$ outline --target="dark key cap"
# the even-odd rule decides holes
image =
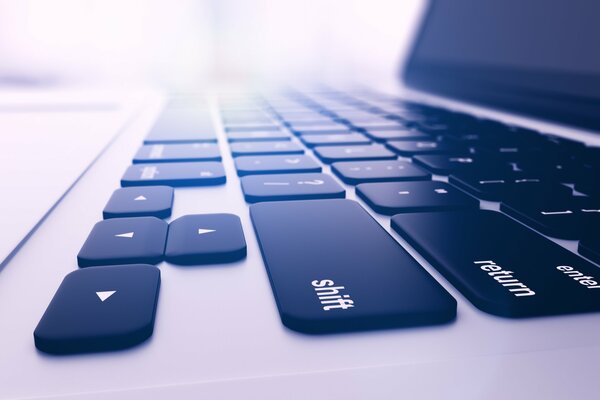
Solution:
[[[205,186],[222,184],[226,182],[225,172],[220,162],[189,162],[185,163],[174,163],[144,164],[132,165],[126,171],[121,180],[122,187],[130,186],[163,185],[176,187],[181,186]]]
[[[312,134],[326,134],[324,135],[333,134],[348,134],[354,131],[346,125],[339,123],[331,123],[333,124],[321,125],[315,125],[296,127],[290,129],[297,135]]]
[[[171,214],[173,201],[174,191],[172,187],[164,186],[147,186],[145,187],[133,187],[117,189],[112,195],[104,209],[103,214],[104,219],[115,218],[131,217],[152,216],[160,218],[168,218]]]
[[[584,175],[577,178],[575,185],[575,190],[586,194],[591,196],[600,197],[600,180],[598,177],[598,170],[594,170],[590,169],[589,174]]]
[[[393,151],[403,156],[410,156],[422,154],[435,154],[456,153],[460,153],[465,151],[464,147],[449,141],[439,141],[387,141],[387,147]]]
[[[299,144],[288,141],[280,141],[278,142],[253,142],[231,143],[230,147],[233,157],[244,156],[272,155],[283,154],[300,154],[304,153],[304,149]]]
[[[413,141],[418,140],[427,140],[431,139],[431,136],[421,132],[414,130],[410,130],[406,128],[398,129],[378,130],[371,128],[365,131],[365,134],[374,140],[378,142],[385,142],[389,140],[409,140]]]
[[[282,156],[266,156],[236,157],[235,163],[239,176],[264,174],[299,173],[316,173],[321,172],[321,167],[312,157],[304,155],[286,155]]]
[[[194,265],[224,263],[240,260],[246,256],[246,243],[239,217],[231,214],[206,214],[202,215],[189,215],[178,218],[170,223],[167,243],[165,251],[165,257],[168,262],[181,265]]]
[[[395,154],[387,149],[383,145],[375,144],[373,145],[345,146],[319,146],[314,149],[315,154],[325,163],[331,163],[341,161],[355,161],[378,160],[393,160],[397,158]]]
[[[268,141],[288,141],[292,138],[290,135],[282,131],[258,131],[254,132],[228,132],[227,137],[229,142],[245,142]]]
[[[545,182],[536,175],[517,172],[497,173],[489,174],[488,171],[477,171],[474,173],[469,172],[463,173],[459,173],[450,175],[449,182],[462,189],[481,199],[493,201],[498,201],[515,196],[543,198],[548,196],[553,197],[563,197],[570,196],[572,191],[569,187],[556,183]]]
[[[587,235],[600,227],[600,202],[590,198],[581,196],[531,198],[515,196],[507,199],[501,203],[501,210],[531,227],[549,236],[566,239],[577,239]]]
[[[192,143],[188,144],[163,144],[145,145],[140,148],[133,159],[133,163],[148,163],[194,161],[220,161],[221,157],[218,145],[214,143]]]
[[[393,239],[375,221],[358,203],[348,200],[319,200],[300,202],[264,203],[251,206],[250,212],[281,319],[284,325],[293,330],[310,333],[336,332],[445,323],[454,319],[456,312],[456,301]]]
[[[165,143],[179,143],[202,142],[216,142],[217,139],[211,118],[210,112],[200,107],[196,103],[191,106],[175,107],[170,106],[162,113],[146,138],[144,144]]]
[[[307,147],[323,146],[332,145],[361,145],[370,144],[371,142],[367,137],[359,133],[351,133],[349,134],[321,135],[303,135],[300,137],[301,139]]]
[[[372,209],[381,214],[392,215],[399,213],[403,213],[450,210],[468,208],[477,208],[479,204],[478,200],[443,182],[429,181],[421,181],[419,182],[399,182],[369,183],[361,184],[356,187],[356,194],[368,204]]]
[[[104,220],[96,223],[77,256],[79,267],[85,267],[101,265],[130,264],[142,263],[147,264],[156,264],[162,261],[168,227],[166,222],[154,217],[139,217],[135,218],[120,218]]]
[[[247,176],[241,178],[242,187],[246,201],[251,203],[263,201],[296,200],[345,198],[345,190],[330,176],[326,174],[314,173],[308,174],[287,174],[262,176]]]
[[[430,179],[431,175],[418,167],[406,161],[392,160],[382,160],[380,161],[339,162],[332,164],[332,171],[343,181],[348,184],[355,185],[360,183],[375,182],[426,180]]]
[[[503,172],[513,170],[510,164],[497,161],[486,160],[470,154],[463,154],[461,155],[418,155],[413,157],[413,161],[417,164],[436,174],[445,175],[458,171],[464,171],[469,170],[487,174],[499,172]]]
[[[405,214],[392,217],[392,227],[401,235],[477,307],[488,313],[508,317],[524,317],[600,311],[600,270],[588,262],[498,212],[482,211],[471,211]]]
[[[91,268],[72,272],[65,277],[34,332],[35,345],[40,350],[47,353],[64,354],[115,350],[131,347],[144,341],[152,335],[160,284],[160,272],[158,268],[148,265],[126,265]]]
[[[598,234],[598,230],[596,230],[583,237],[578,246],[578,252],[582,255],[588,258],[596,263],[600,264],[600,235]]]

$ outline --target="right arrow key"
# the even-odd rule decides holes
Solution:
[[[246,256],[246,243],[239,217],[231,214],[203,214],[199,215],[189,215],[181,217],[170,223],[165,255],[168,262],[181,265],[196,265],[232,262],[242,259]]]

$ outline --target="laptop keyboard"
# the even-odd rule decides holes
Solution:
[[[33,334],[37,348],[48,353],[72,353],[115,350],[138,344],[152,335],[160,282],[160,270],[155,265],[164,262],[188,266],[236,262],[246,257],[246,243],[239,217],[231,214],[186,215],[167,223],[178,188],[234,184],[223,167],[218,141],[227,141],[256,234],[282,323],[290,329],[308,333],[327,333],[449,323],[456,318],[456,302],[448,292],[365,210],[388,216],[392,228],[482,312],[510,318],[600,311],[600,241],[600,150],[575,141],[458,112],[365,91],[352,93],[327,90],[302,93],[294,91],[257,95],[223,95],[217,100],[224,131],[222,137],[216,132],[209,109],[198,102],[176,98],[169,103],[135,155],[103,212],[104,219],[95,225],[77,257],[80,268],[66,277]],[[579,241],[577,254],[540,235]],[[500,211],[481,210],[481,201],[498,202]],[[348,190],[353,190],[364,205],[345,198]]]

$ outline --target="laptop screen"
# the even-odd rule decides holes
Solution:
[[[404,71],[404,77],[408,85],[428,91],[572,124],[595,128],[600,127],[600,114],[596,111],[600,103],[600,54],[597,43],[600,36],[600,24],[596,23],[600,11],[600,2],[584,0],[508,0],[498,1],[454,0],[432,0],[409,61]]]

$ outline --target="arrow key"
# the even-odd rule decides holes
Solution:
[[[128,264],[142,263],[147,264],[156,264],[162,260],[168,228],[167,223],[155,217],[137,217],[133,218],[119,218],[100,221],[95,225],[77,256],[79,267],[85,267],[103,265]]]
[[[179,218],[170,223],[167,243],[165,253],[166,260],[174,264],[185,265],[192,265],[222,263],[232,262],[242,259],[246,256],[246,243],[239,217],[231,214],[202,214],[200,215],[188,215]]]
[[[112,195],[103,212],[103,219],[129,217],[152,216],[160,218],[168,218],[171,214],[173,200],[174,188],[166,186],[149,186],[145,187],[130,187],[117,189]]]
[[[130,347],[142,342],[152,335],[160,283],[160,272],[158,268],[148,265],[123,265],[76,270],[65,277],[34,332],[35,347],[44,352],[58,354],[66,354],[115,350]]]

